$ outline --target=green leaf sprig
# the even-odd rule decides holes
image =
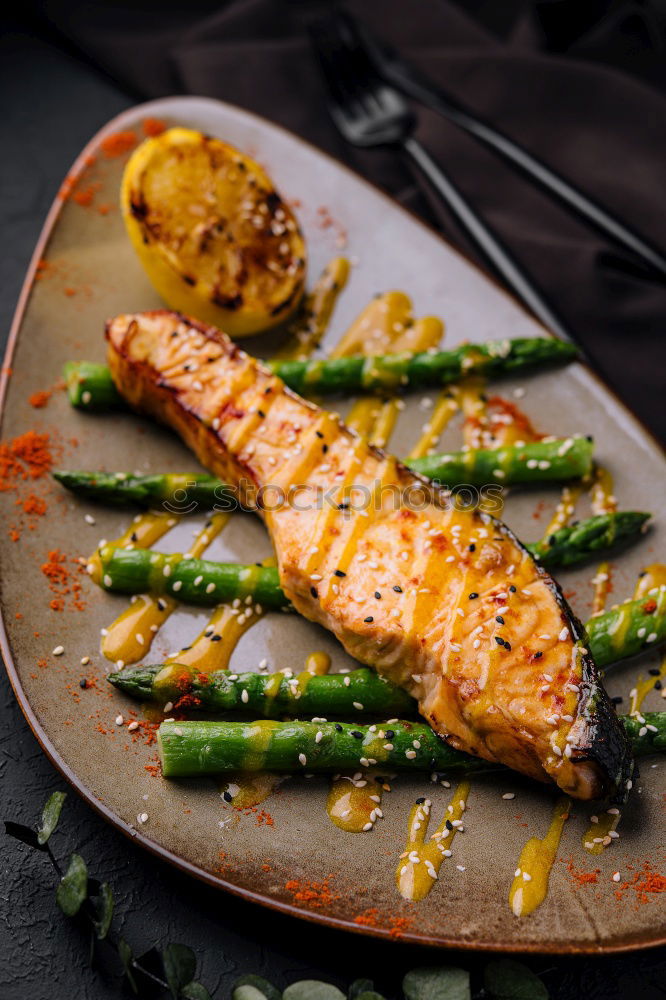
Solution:
[[[87,921],[91,931],[91,963],[94,958],[96,942],[103,942],[115,952],[128,985],[135,995],[140,995],[148,984],[168,992],[173,1000],[212,1000],[208,990],[195,979],[196,957],[191,948],[184,944],[169,943],[160,950],[155,946],[136,958],[127,940],[113,932],[114,899],[111,887],[90,877],[85,860],[77,853],[72,853],[65,873],[48,843],[59,822],[66,793],[54,792],[44,805],[37,829],[11,821],[5,821],[5,832],[31,848],[47,854],[60,878],[56,891],[56,902],[65,916]],[[484,970],[482,989],[472,994],[470,973],[464,969],[446,965],[416,968],[405,974],[402,985],[402,1000],[548,1000],[549,994],[542,980],[526,966],[512,959],[489,961]],[[333,984],[314,980],[302,980],[291,984],[283,992],[259,975],[247,974],[238,979],[232,987],[231,1000],[388,1000],[375,989],[371,979],[356,979],[345,993]]]

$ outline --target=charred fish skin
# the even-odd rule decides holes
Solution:
[[[618,804],[626,801],[631,788],[635,765],[629,738],[614,705],[604,687],[595,661],[589,651],[589,644],[585,626],[572,611],[558,583],[549,577],[549,585],[555,599],[558,603],[576,641],[581,667],[580,695],[575,719],[570,734],[573,760],[581,764],[590,763],[595,769],[601,780],[601,791],[588,797],[609,799]]]
[[[577,798],[598,798],[622,791],[631,767],[631,753],[590,658],[583,651],[583,633],[554,582],[503,524],[483,512],[457,510],[436,487],[346,428],[337,415],[326,412],[287,389],[280,379],[213,328],[165,310],[118,316],[107,324],[108,361],[117,388],[132,406],[173,427],[212,473],[238,489],[241,505],[258,508],[275,543],[281,588],[300,613],[332,631],[350,654],[408,690],[435,731],[457,748],[506,765],[542,781],[553,781]],[[286,496],[295,483],[334,498],[321,506],[288,501],[273,508],[261,491],[278,486]],[[358,511],[345,499],[351,486],[365,489],[373,502]],[[417,487],[425,497],[422,504],[391,503],[392,496]]]

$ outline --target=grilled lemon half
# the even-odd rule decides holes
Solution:
[[[145,140],[135,151],[126,165],[121,188],[121,206],[128,234],[153,286],[170,308],[217,326],[236,338],[261,332],[285,320],[294,311],[303,293],[306,264],[305,242],[293,213],[275,189],[264,168],[227,143],[185,128],[171,128],[157,137]]]

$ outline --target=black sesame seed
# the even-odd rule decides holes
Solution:
[[[386,729],[385,734],[388,740],[393,739],[395,735],[395,731],[391,730],[387,730]]]
[[[416,799],[415,802],[418,806],[425,803],[425,797],[423,796]]]
[[[654,685],[654,689],[657,690],[661,690],[663,685],[661,680],[657,680]]]
[[[131,541],[135,543],[136,542],[138,541],[138,536],[136,532],[132,532],[131,536]]]
[[[377,599],[381,599],[381,594],[379,591],[375,591],[374,596]]]
[[[350,733],[351,736],[357,739],[363,739],[363,733],[359,731],[355,730],[351,730]]]
[[[498,645],[503,646],[504,644],[504,640],[503,638],[499,636],[495,636],[495,640]]]
[[[540,651],[538,651],[534,653],[534,658],[537,659],[542,657],[543,655],[544,654]]]
[[[311,586],[310,589],[311,596],[316,599],[318,595],[317,589],[313,586]]]
[[[468,548],[470,552],[474,552],[476,548],[475,544],[473,543],[471,543],[468,547]]]
[[[451,830],[453,829],[453,825],[451,821],[448,818],[445,823],[446,828],[450,831]]]
[[[345,572],[339,569],[334,570],[334,575],[341,578],[346,576]]]
[[[480,595],[476,592],[472,592],[468,595],[468,599],[473,600],[473,599],[477,599]]]
[[[222,637],[222,636],[218,634],[213,634],[215,635],[211,636],[211,641],[214,642],[221,641]]]
[[[348,502],[343,502],[339,504],[338,503],[337,508],[339,510],[344,510],[349,509],[350,503]]]
[[[231,802],[233,797],[232,797],[231,793],[227,790],[226,789],[223,793],[223,798],[226,802],[230,803]]]
[[[504,643],[504,647],[507,651],[511,651],[511,647],[512,648],[509,642],[505,640]]]
[[[85,678],[81,678],[79,682],[79,686],[83,689],[86,689],[88,685],[87,679]]]
[[[265,418],[265,412],[258,408],[257,413],[262,419]]]
[[[322,451],[325,455],[328,451],[328,444],[324,443],[322,446]]]
[[[650,668],[648,669],[648,673],[649,675],[658,677],[661,673],[660,668]]]
[[[343,728],[341,724],[336,722],[334,725],[335,730],[339,733],[343,731]]]
[[[374,621],[373,616],[367,616],[364,620],[365,623],[371,623]]]
[[[324,435],[321,431],[317,430],[316,431],[316,436],[320,438],[321,439],[323,439]]]
[[[517,589],[514,585],[511,584],[509,587],[510,592],[515,593]]]
[[[495,619],[497,623],[498,623],[502,625],[506,624],[504,619],[501,615],[497,615]]]
[[[588,434],[588,435],[585,436],[587,441],[592,442],[593,440],[593,436]]]
[[[397,585],[395,585],[394,584],[393,589],[396,593],[402,593],[403,591],[401,587]]]
[[[554,534],[549,535],[548,543],[551,547],[555,544],[556,540],[556,535]]]

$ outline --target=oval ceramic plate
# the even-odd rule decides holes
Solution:
[[[664,896],[638,892],[643,864],[655,871],[663,861],[664,766],[657,757],[643,762],[641,782],[620,825],[621,837],[598,857],[581,847],[592,808],[577,803],[563,832],[544,903],[530,917],[514,917],[507,900],[521,850],[529,836],[544,837],[552,817],[552,793],[511,774],[474,779],[462,833],[430,894],[420,903],[405,902],[396,891],[395,875],[411,804],[420,794],[431,797],[433,826],[443,817],[451,792],[425,777],[397,778],[383,800],[384,817],[369,834],[349,834],[332,825],[326,814],[327,778],[287,780],[258,810],[241,812],[224,803],[213,781],[167,782],[155,775],[153,735],[145,724],[132,734],[114,720],[136,707],[104,683],[109,666],[99,652],[100,633],[128,602],[97,590],[85,575],[77,576],[76,558],[92,551],[100,537],[115,538],[129,525],[131,513],[80,503],[43,478],[20,483],[17,491],[2,493],[4,529],[1,533],[3,652],[17,697],[42,747],[65,776],[108,820],[160,856],[212,884],[292,914],[366,933],[448,946],[553,952],[588,952],[642,947],[665,940]],[[305,143],[256,117],[212,100],[177,97],[137,107],[109,123],[78,159],[67,187],[71,197],[59,199],[48,217],[20,302],[4,371],[2,438],[7,441],[34,427],[48,431],[65,467],[158,471],[197,470],[195,459],[169,433],[126,414],[93,417],[70,410],[63,392],[54,392],[46,408],[34,409],[28,397],[57,383],[64,361],[78,357],[103,360],[103,321],[112,314],[159,306],[129,244],[116,207],[124,156],[114,156],[123,140],[102,141],[123,130],[140,134],[147,117],[201,129],[243,149],[267,167],[283,195],[294,202],[310,247],[310,282],[342,245],[355,264],[326,338],[330,348],[375,292],[399,287],[411,296],[417,315],[439,314],[446,322],[445,343],[540,334],[541,330],[515,303],[439,238],[372,187]],[[598,458],[613,474],[620,508],[652,510],[657,527],[614,562],[612,601],[630,595],[640,566],[655,559],[666,515],[662,454],[633,417],[584,366],[578,364],[501,385],[504,396],[526,392],[521,404],[540,430],[562,436],[577,432],[594,433]],[[268,615],[247,633],[234,651],[232,667],[252,669],[265,657],[273,669],[300,669],[309,650],[327,650],[337,670],[351,663],[328,634],[293,616]],[[250,561],[269,555],[269,543],[259,523],[238,513],[210,548],[210,557]],[[510,495],[503,516],[522,538],[538,538],[560,496],[556,489]],[[189,642],[206,619],[205,613],[182,608],[158,635],[148,660],[154,662]],[[560,576],[574,608],[584,620],[590,613],[592,566]],[[401,415],[391,446],[404,454],[419,435],[425,413],[416,396]],[[656,659],[625,663],[607,678],[611,693],[625,696]],[[76,595],[42,571],[61,552],[74,581],[81,583],[82,610],[75,608]],[[183,551],[197,519],[183,521],[159,547]],[[32,492],[49,507],[41,517],[18,505]],[[657,692],[650,693],[645,707],[664,706]],[[275,339],[247,347],[264,355]],[[446,447],[460,440],[458,427],[445,435]]]

